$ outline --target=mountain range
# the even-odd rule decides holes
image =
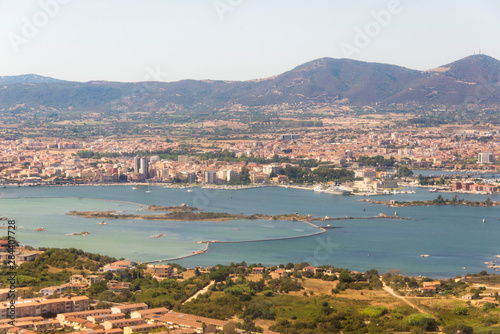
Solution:
[[[414,70],[394,65],[365,62],[347,59],[322,58],[308,62],[280,75],[264,79],[244,81],[188,80],[174,82],[150,82],[128,83],[97,81],[83,82],[64,81],[36,75],[0,76],[0,109],[5,110],[27,109],[54,110],[92,110],[97,111],[120,110],[218,110],[239,106],[258,107],[286,104],[290,107],[309,106],[320,103],[355,105],[390,105],[395,104],[428,106],[433,105],[454,105],[466,103],[479,103],[487,105],[500,104],[500,61],[486,55],[473,55],[428,71]]]

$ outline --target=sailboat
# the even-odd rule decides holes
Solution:
[[[151,192],[150,187],[150,185],[148,185],[148,190],[146,190],[146,193],[150,193]]]
[[[485,222],[485,218],[483,218],[483,225]]]

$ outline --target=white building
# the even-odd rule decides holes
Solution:
[[[479,153],[478,156],[478,164],[495,164],[495,157],[493,153],[485,152],[483,153]]]

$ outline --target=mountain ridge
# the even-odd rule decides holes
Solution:
[[[253,107],[280,105],[296,106],[323,103],[358,105],[411,104],[427,105],[432,104],[458,104],[474,100],[487,104],[500,104],[500,60],[484,55],[472,55],[434,69],[423,71],[390,64],[324,57],[301,64],[288,71],[268,78],[243,81],[201,80],[184,80],[173,82],[140,82],[130,83],[103,81],[78,82],[60,80],[33,74],[17,76],[0,76],[0,108],[5,110],[21,105],[27,108],[118,110],[126,109],[147,110],[163,110],[168,109],[187,110],[200,109],[213,110],[230,108],[235,105]]]

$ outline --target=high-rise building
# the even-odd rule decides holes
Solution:
[[[140,168],[140,157],[138,156],[137,155],[134,159],[134,173],[137,173],[138,175]]]
[[[190,184],[196,183],[196,173],[188,173],[187,178],[187,182]]]
[[[149,164],[149,159],[146,157],[142,157],[140,160],[140,164],[139,173],[145,175],[147,179],[148,178]]]
[[[208,184],[216,184],[217,182],[217,175],[216,171],[205,171],[205,183]]]
[[[495,164],[495,157],[493,153],[488,152],[478,153],[478,164]]]

